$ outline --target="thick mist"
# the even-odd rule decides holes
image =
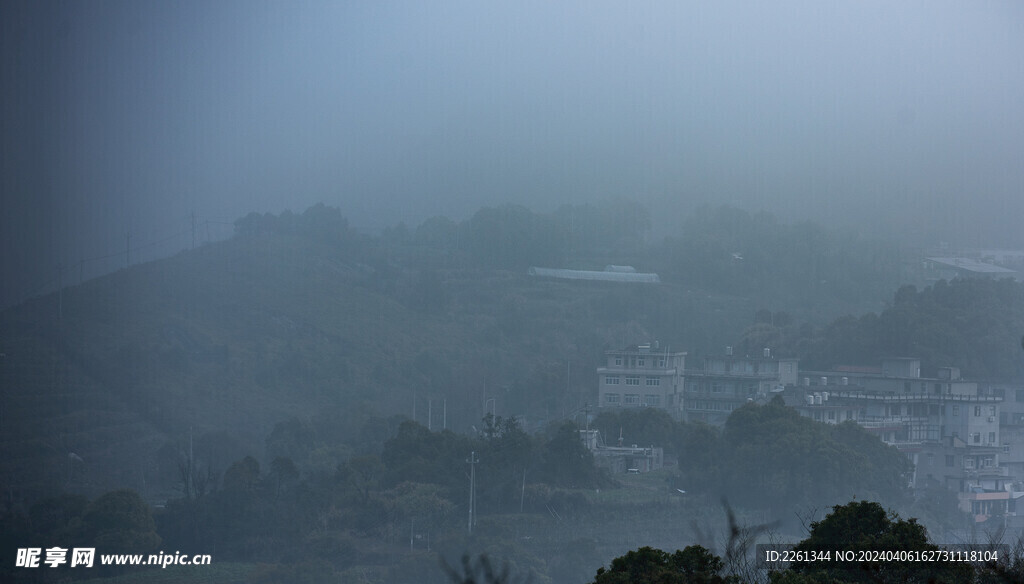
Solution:
[[[559,205],[618,197],[633,198],[654,211],[654,235],[669,234],[693,207],[706,201],[771,212],[785,221],[811,219],[876,235],[898,235],[922,244],[1020,247],[1024,181],[1024,10],[1014,2],[702,3],[530,2],[308,3],[237,2],[135,3],[7,2],[0,9],[2,66],[2,306],[44,289],[116,269],[229,234],[233,220],[251,211],[301,210],[318,201],[340,207],[357,229],[370,231],[402,221],[414,225],[437,213],[463,220],[481,206],[513,202],[548,212]]]

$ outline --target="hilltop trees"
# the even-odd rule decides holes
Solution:
[[[1024,284],[1011,280],[957,279],[950,282],[942,280],[921,290],[912,285],[901,286],[894,295],[892,306],[878,313],[867,313],[859,317],[849,315],[837,318],[817,331],[807,325],[757,323],[748,329],[740,346],[741,351],[762,346],[765,338],[771,338],[780,352],[800,357],[802,366],[822,370],[845,364],[870,365],[894,355],[910,355],[921,358],[923,371],[935,371],[937,367],[958,366],[965,377],[977,379],[1014,379],[1024,374],[1021,344],[1017,339],[1024,326]]]

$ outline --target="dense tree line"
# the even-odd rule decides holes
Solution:
[[[669,278],[703,289],[730,293],[757,299],[761,307],[772,306],[788,310],[800,310],[805,318],[816,319],[830,312],[881,300],[899,285],[903,270],[898,246],[891,242],[865,239],[854,233],[831,230],[814,222],[784,223],[768,212],[753,213],[727,206],[700,208],[682,222],[679,229],[651,248],[659,264],[658,270]]]
[[[920,290],[911,284],[899,288],[890,307],[878,313],[839,317],[823,328],[815,328],[807,324],[797,325],[788,316],[777,322],[766,322],[762,319],[746,331],[738,348],[742,351],[755,351],[758,347],[772,346],[786,354],[800,357],[802,367],[826,370],[838,365],[880,365],[882,358],[897,356],[914,356],[922,359],[922,375],[934,375],[937,367],[958,366],[964,376],[971,379],[1004,381],[1020,379],[1024,374],[1024,360],[1020,340],[1024,325],[1024,284],[1009,279],[997,280],[979,278],[937,282]]]
[[[478,269],[523,270],[530,266],[602,269],[608,263],[636,264],[638,268],[661,273],[664,281],[726,294],[755,297],[765,306],[777,305],[793,310],[811,309],[806,316],[819,317],[838,308],[880,303],[900,282],[904,269],[895,243],[865,239],[853,233],[833,231],[812,222],[786,224],[767,212],[752,213],[727,206],[699,208],[659,241],[651,237],[651,210],[636,201],[614,198],[598,204],[564,205],[549,213],[539,213],[517,204],[482,208],[469,218],[458,222],[443,216],[431,217],[413,229],[401,224],[384,229],[379,239],[356,234],[338,210],[319,204],[298,215],[287,211],[279,215],[253,213],[236,221],[236,235],[246,238],[271,234],[296,235],[327,243],[362,249],[369,257],[382,250],[384,255],[368,263],[380,269],[409,269],[428,272],[438,269]]]
[[[536,515],[562,521],[602,513],[585,493],[615,488],[615,482],[597,470],[591,453],[581,443],[578,426],[570,422],[555,424],[535,435],[527,434],[515,418],[485,416],[475,434],[433,431],[407,419],[378,417],[369,412],[322,413],[307,420],[293,419],[280,423],[267,438],[267,465],[249,455],[235,460],[203,490],[187,487],[189,464],[182,464],[182,494],[154,515],[135,493],[123,490],[92,501],[70,496],[43,501],[19,522],[31,533],[50,539],[71,534],[121,550],[147,552],[159,545],[186,553],[216,553],[219,562],[258,560],[269,565],[253,576],[254,582],[329,580],[357,566],[391,565],[390,571],[407,569],[394,564],[393,553],[410,542],[408,550],[458,549],[466,543],[469,458],[475,460],[477,517]],[[722,495],[739,508],[764,511],[775,517],[857,496],[876,498],[894,507],[905,503],[906,458],[853,424],[830,426],[804,418],[775,401],[765,406],[749,404],[733,413],[724,429],[676,422],[656,408],[599,415],[592,426],[607,434],[619,430],[633,441],[663,445],[678,461],[678,472],[671,489],[681,488],[717,507]],[[615,561],[597,577],[596,583],[641,581],[736,582],[709,552],[698,546],[670,554],[647,548]],[[507,554],[518,553],[527,565],[541,561],[517,550],[513,535],[492,528],[488,537]],[[569,542],[581,557],[593,557],[592,543]]]
[[[836,425],[823,424],[801,416],[776,398],[766,405],[748,404],[733,412],[722,429],[699,423],[677,423],[661,410],[643,409],[603,413],[595,420],[594,427],[613,440],[621,432],[634,443],[664,445],[668,455],[678,458],[678,487],[689,492],[727,498],[731,502],[744,508],[770,510],[777,516],[791,515],[793,510],[831,505],[854,496],[884,501],[887,505],[899,507],[909,504],[908,475],[912,469],[907,457],[852,422]]]

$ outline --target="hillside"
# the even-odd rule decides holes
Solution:
[[[572,414],[593,399],[594,368],[605,349],[654,338],[694,354],[713,351],[736,340],[766,299],[731,293],[734,275],[715,280],[712,268],[696,282],[671,270],[715,262],[695,250],[676,254],[671,242],[649,247],[642,244],[643,218],[613,237],[601,236],[617,209],[585,207],[548,216],[513,207],[485,210],[460,225],[438,217],[412,231],[400,225],[377,239],[352,231],[338,210],[317,206],[300,215],[251,215],[238,221],[236,237],[98,278],[4,311],[0,317],[3,401],[0,425],[0,483],[32,498],[63,488],[92,495],[117,486],[130,486],[154,501],[168,497],[180,479],[179,456],[186,448],[201,449],[208,465],[221,470],[244,454],[264,455],[264,440],[277,423],[326,411],[399,413],[431,426],[467,430],[487,411],[519,416],[529,428]],[[533,279],[526,275],[527,264],[553,265],[601,269],[605,263],[635,264],[641,270],[665,266],[662,285],[646,286]],[[800,316],[799,305],[780,306]],[[780,245],[779,229],[772,229],[774,245]],[[574,229],[563,230],[568,214]]]

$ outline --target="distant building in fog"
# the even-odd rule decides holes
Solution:
[[[530,267],[527,274],[534,277],[540,277],[571,280],[598,281],[629,283],[635,283],[656,284],[661,282],[659,276],[655,273],[638,273],[630,266],[618,266],[608,265],[604,271],[577,270],[554,268]]]
[[[760,357],[734,356],[732,347],[727,347],[724,355],[705,357],[702,370],[690,370],[686,371],[685,398],[685,420],[690,421],[701,421],[716,425],[724,424],[730,413],[750,401],[765,401],[768,396],[796,383],[798,374],[798,360],[791,358],[775,358],[766,347]]]
[[[664,455],[662,447],[652,446],[643,446],[635,444],[627,446],[620,444],[613,446],[607,445],[597,430],[580,430],[581,440],[594,456],[595,465],[608,471],[613,474],[636,473],[644,473],[659,469],[664,466]]]
[[[884,360],[881,368],[841,367],[833,371],[802,371],[800,385],[787,391],[784,399],[802,415],[827,424],[853,421],[908,456],[915,467],[911,482],[914,488],[945,487],[957,493],[961,510],[973,515],[978,522],[1010,513],[1016,477],[1007,466],[1000,463],[1000,456],[1008,450],[1001,439],[1000,416],[1003,397],[980,392],[977,382],[963,381],[957,368],[941,368],[933,379],[921,377],[919,358],[894,358]]]
[[[925,278],[929,281],[950,280],[957,278],[995,278],[1018,277],[1016,271],[987,262],[975,259],[962,257],[927,257],[924,261]]]
[[[658,343],[654,342],[618,350],[605,351],[606,361],[604,366],[597,369],[599,392],[598,406],[604,408],[656,407],[667,410],[677,418],[681,416],[683,401],[682,392],[686,352],[672,352],[668,347],[660,348]]]

